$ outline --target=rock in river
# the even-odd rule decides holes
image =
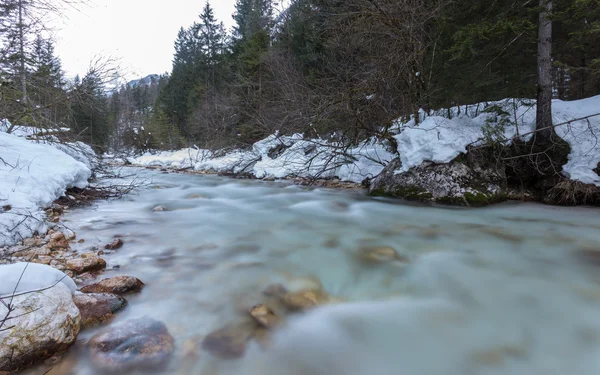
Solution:
[[[74,295],[73,299],[76,305],[79,309],[81,313],[81,324],[82,328],[87,328],[98,325],[114,318],[115,314],[126,307],[127,301],[123,298],[117,295],[108,293],[93,293],[89,294],[79,293]]]
[[[104,246],[105,249],[111,250],[115,250],[120,248],[124,245],[124,241],[120,238],[116,238],[116,239],[109,243]]]
[[[364,263],[370,264],[383,263],[393,261],[397,261],[406,262],[409,260],[407,258],[398,254],[394,248],[387,246],[382,246],[378,247],[366,247],[359,250],[357,254],[360,261]]]
[[[256,323],[252,322],[250,323],[244,323],[233,325],[229,325],[214,332],[205,337],[202,343],[203,349],[218,357],[225,359],[232,359],[241,357],[245,352],[248,341],[253,337],[257,328]]]
[[[104,279],[94,284],[85,286],[80,290],[84,293],[110,293],[122,295],[127,293],[138,292],[143,288],[144,284],[142,281],[134,277],[126,276],[118,276],[112,278]]]
[[[293,311],[301,311],[321,305],[329,303],[331,299],[325,291],[318,289],[309,289],[293,292],[289,292],[281,297],[281,302],[289,309]]]
[[[267,306],[262,304],[259,304],[252,307],[249,311],[250,316],[260,325],[266,328],[270,329],[275,327],[280,324],[282,320],[279,316],[275,315],[273,311]]]
[[[22,277],[27,278],[17,290],[17,294],[12,301],[13,310],[4,324],[0,324],[0,371],[15,371],[34,363],[65,351],[75,342],[80,326],[80,313],[72,299],[72,292],[75,288],[73,281],[61,272],[50,267],[38,264],[30,264]],[[6,304],[10,303],[10,297],[12,290],[7,295],[5,287],[9,287],[14,290],[13,276],[19,278],[22,272],[23,263],[4,266],[0,266],[0,279],[2,280],[0,288],[0,296]],[[4,318],[8,311],[5,305],[0,302],[0,317]]]
[[[431,162],[425,162],[405,172],[399,173],[402,165],[400,159],[394,159],[386,167],[371,183],[369,194],[377,196],[386,196],[420,201],[467,206],[483,206],[506,199],[506,177],[504,172],[501,168],[490,166],[472,166],[465,162],[456,160],[446,164],[438,164]]]
[[[117,326],[108,327],[91,338],[88,344],[92,362],[99,370],[121,373],[138,368],[151,368],[165,364],[171,357],[174,347],[174,340],[163,323],[147,317],[129,320]]]
[[[67,269],[72,271],[76,274],[79,274],[91,271],[98,271],[106,269],[106,264],[105,260],[99,257],[92,252],[82,254],[80,258],[72,259],[68,260],[66,264]]]

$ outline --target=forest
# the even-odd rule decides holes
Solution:
[[[285,6],[269,0],[238,0],[235,5],[234,28],[228,31],[217,18],[209,1],[194,24],[182,27],[176,36],[172,72],[161,76],[153,75],[133,84],[117,85],[115,69],[100,57],[83,77],[65,78],[51,40],[43,37],[42,25],[25,16],[49,5],[42,2],[5,0],[0,7],[2,46],[0,61],[2,92],[0,116],[15,124],[27,124],[42,128],[68,127],[84,141],[103,151],[175,149],[190,145],[211,149],[246,147],[268,135],[302,133],[314,137],[336,137],[352,144],[371,136],[384,137],[395,120],[435,110],[509,98],[535,98],[538,94],[538,49],[540,16],[545,15],[550,24],[551,60],[545,69],[551,76],[551,97],[569,101],[600,93],[600,2],[596,0],[568,0],[557,2],[501,0],[347,0],[295,0]]]

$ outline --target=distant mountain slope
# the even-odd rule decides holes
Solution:
[[[151,74],[147,76],[146,77],[128,82],[127,85],[132,88],[139,86],[149,86],[154,82],[158,82],[160,75],[156,74]]]

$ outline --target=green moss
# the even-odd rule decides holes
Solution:
[[[441,197],[436,200],[436,202],[441,204],[459,206],[463,206],[467,205],[467,203],[464,197],[453,197],[447,196],[445,197]]]
[[[479,207],[486,206],[498,201],[498,195],[489,195],[478,192],[474,193],[466,192],[464,195],[466,202],[471,206]]]
[[[431,193],[424,189],[414,185],[408,186],[398,186],[394,191],[388,191],[382,188],[372,190],[370,193],[371,196],[378,196],[385,197],[402,198],[407,200],[428,201],[432,200],[433,196]]]

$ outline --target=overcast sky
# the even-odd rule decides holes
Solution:
[[[65,72],[70,76],[77,74],[84,74],[91,59],[95,56],[101,54],[112,56],[121,60],[120,66],[128,79],[140,78],[149,74],[160,74],[170,71],[173,54],[173,43],[180,27],[191,25],[198,17],[204,5],[205,0],[90,0],[90,4],[76,11],[72,10],[68,11],[65,19],[58,24],[56,35],[56,53],[61,58]],[[231,27],[235,0],[212,0],[211,3],[219,20],[224,22],[227,28]]]

